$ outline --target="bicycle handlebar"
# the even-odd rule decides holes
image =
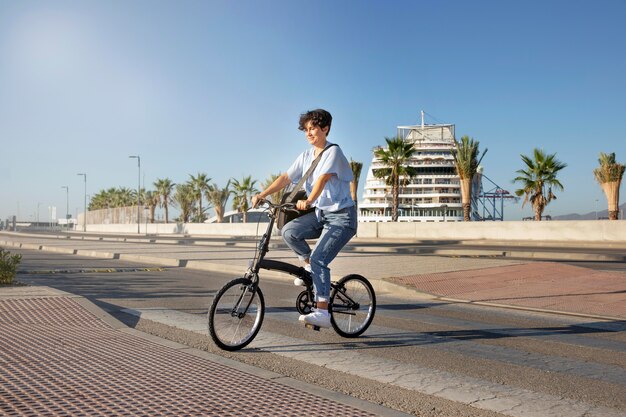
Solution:
[[[266,204],[271,209],[276,209],[286,211],[298,211],[296,208],[296,204],[288,202],[287,203],[275,204],[265,199],[261,199],[260,201],[259,199],[259,204]]]

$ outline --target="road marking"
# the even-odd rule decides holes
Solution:
[[[40,270],[26,270],[18,271],[17,275],[29,275],[52,274],[67,274],[90,273],[113,273],[136,272],[162,272],[166,270],[165,268],[155,267],[148,267],[144,268],[93,268],[71,269],[62,269]]]
[[[461,403],[480,409],[493,411],[514,417],[549,417],[553,416],[584,417],[624,417],[623,411],[592,405],[537,392],[498,384],[477,378],[465,376],[389,359],[375,357],[354,349],[338,349],[336,345],[325,347],[306,340],[261,331],[249,347],[376,381]],[[184,313],[179,311],[161,308],[147,308],[145,309],[125,309],[124,312],[163,324],[202,334],[208,336],[206,317],[202,315]],[[280,320],[289,319],[297,322],[297,312],[266,312],[266,316]]]

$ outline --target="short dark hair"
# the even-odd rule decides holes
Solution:
[[[310,121],[314,125],[323,128],[328,127],[327,135],[330,131],[330,129],[332,122],[332,115],[328,111],[321,109],[314,109],[301,114],[299,121],[299,130],[305,130],[306,123]]]

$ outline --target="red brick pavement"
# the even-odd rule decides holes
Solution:
[[[481,269],[418,275],[390,278],[393,282],[413,287],[420,291],[444,297],[470,301],[525,307],[587,315],[603,316],[621,319],[626,319],[626,273],[597,271],[586,268],[551,262],[531,263]]]
[[[310,393],[228,367],[112,328],[68,297],[13,299],[0,301],[0,416],[65,416],[69,415],[100,416],[164,415],[179,416],[272,416],[329,415],[371,416],[371,414]]]

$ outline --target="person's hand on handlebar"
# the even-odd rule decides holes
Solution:
[[[299,210],[306,210],[310,208],[310,203],[306,200],[298,200],[296,204],[296,208]]]
[[[265,202],[265,198],[261,196],[260,192],[259,194],[254,195],[251,200],[252,206],[254,208],[255,208],[260,204],[264,203]]]

